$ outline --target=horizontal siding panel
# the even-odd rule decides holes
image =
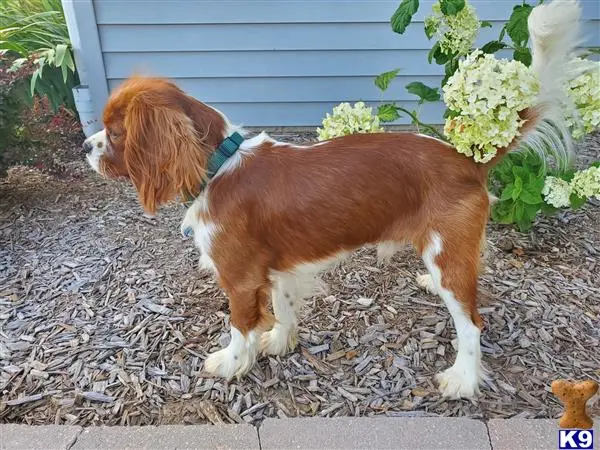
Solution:
[[[414,100],[416,97],[405,90],[407,84],[414,81],[414,77],[398,76],[393,82],[387,92],[382,94],[374,84],[374,77],[300,77],[278,78],[226,78],[180,79],[174,80],[176,84],[192,96],[205,102],[247,102],[251,103],[270,102],[310,102],[314,101],[337,102],[347,101],[350,94],[355,101],[378,101],[382,98],[398,100]],[[442,76],[423,76],[418,80],[432,87],[438,87],[442,81]],[[124,79],[110,79],[108,87],[112,90],[122,83]]]
[[[289,103],[284,105],[280,103],[211,103],[210,105],[218,109],[225,114],[232,123],[243,126],[269,127],[288,126],[320,126],[325,114],[331,111],[338,103],[324,102],[316,102],[314,103]],[[425,123],[443,123],[442,115],[443,113],[442,104],[432,103],[423,105],[420,116]],[[418,108],[417,102],[402,102],[402,106],[410,110]],[[409,124],[411,119],[404,117],[393,124]],[[372,102],[366,104],[376,109],[378,103]]]
[[[109,53],[104,55],[107,79],[125,78],[134,73],[163,76],[173,78],[222,77],[282,77],[325,76],[375,76],[380,73],[400,67],[403,75],[412,76],[427,76],[443,74],[443,67],[427,63],[427,50],[364,50],[360,51],[288,51],[270,52],[266,51],[252,52],[188,52],[150,53]]]
[[[413,23],[402,37],[390,31],[389,19],[401,0],[220,0],[183,0],[169,1],[147,0],[93,0],[108,85],[111,90],[132,73],[162,76],[172,79],[187,92],[225,112],[233,122],[251,126],[318,126],[325,114],[342,101],[352,102],[362,100],[376,107],[382,98],[392,98],[410,109],[417,109],[417,104],[404,88],[407,83],[416,80],[438,87],[444,68],[426,61],[430,43],[424,34],[422,21],[430,13],[433,0],[423,0]],[[478,44],[497,38],[503,21],[507,19],[518,0],[471,0],[480,18],[493,22],[493,29],[483,29]],[[582,0],[583,8],[585,46],[600,46],[600,9],[598,0]],[[399,67],[402,74],[383,96],[372,83],[376,74]],[[443,104],[424,104],[421,114],[422,120],[431,123],[442,123]],[[497,56],[510,56],[506,50]],[[409,123],[408,117],[397,123]]]
[[[427,38],[421,24],[411,24],[404,35],[400,36],[393,33],[386,24],[369,23],[319,24],[271,24],[267,26],[258,24],[179,25],[121,25],[99,26],[99,34],[104,52],[196,51],[293,50],[335,50],[430,49],[432,44]],[[483,43],[498,38],[503,22],[494,22],[492,28],[485,28],[480,32],[479,42]]]
[[[161,1],[153,0],[94,0],[95,12],[98,24],[186,24],[259,23],[301,23],[382,22],[387,23],[401,0],[350,0],[324,1],[320,0],[276,1],[266,1],[244,0],[237,1],[191,0]],[[497,0],[471,0],[481,20],[506,20],[517,1]],[[584,17],[591,19],[600,19],[600,9],[596,0],[583,0]],[[433,0],[420,1],[420,7],[414,19],[421,22],[430,13]]]

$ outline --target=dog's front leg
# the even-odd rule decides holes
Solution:
[[[234,377],[240,377],[251,370],[255,362],[259,350],[260,336],[264,331],[267,324],[271,322],[272,317],[266,310],[266,304],[268,300],[268,293],[266,286],[255,289],[245,289],[241,291],[224,288],[229,296],[231,335],[231,339],[229,345],[223,349],[209,355],[204,364],[204,370],[214,375],[230,379]]]

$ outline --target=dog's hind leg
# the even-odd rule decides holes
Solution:
[[[436,294],[442,298],[451,315],[455,325],[458,343],[458,349],[455,362],[452,366],[437,376],[440,390],[445,398],[473,398],[479,391],[479,383],[485,376],[481,363],[480,336],[483,322],[477,310],[477,288],[480,263],[480,244],[487,217],[483,208],[457,208],[454,215],[446,216],[443,223],[438,223],[425,240],[422,249],[422,257],[431,277],[430,281]]]
[[[272,329],[261,336],[260,351],[265,354],[278,355],[283,355],[294,348],[297,344],[298,318],[302,308],[304,298],[314,290],[316,272],[298,270],[290,272],[275,272],[271,273],[272,289],[272,303],[275,316],[275,323]]]

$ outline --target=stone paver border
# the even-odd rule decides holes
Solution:
[[[34,426],[11,424],[0,424],[0,450],[26,450],[143,449],[256,449],[260,450],[281,449],[325,450],[334,449],[417,449],[471,450],[558,449],[558,421],[554,419],[495,419],[486,421],[464,418],[434,417],[379,417],[364,417],[267,419],[257,428],[248,424],[232,425],[187,425],[128,427],[85,427],[60,425]],[[596,420],[594,432],[596,450],[600,450],[600,421]]]

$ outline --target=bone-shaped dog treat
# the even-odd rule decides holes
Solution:
[[[587,415],[586,408],[586,403],[598,390],[598,383],[591,380],[576,383],[561,379],[553,381],[551,385],[552,392],[560,399],[565,406],[565,411],[560,419],[559,424],[560,428],[577,429],[590,429],[593,425],[593,420]]]

